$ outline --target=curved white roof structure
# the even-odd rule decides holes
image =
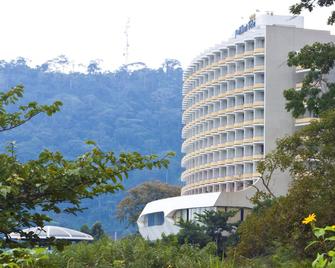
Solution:
[[[64,240],[75,240],[80,241],[84,240],[89,241],[93,240],[93,237],[91,235],[71,229],[58,226],[46,226],[42,228],[38,227],[35,227],[24,229],[23,232],[28,234],[28,233],[32,232],[37,235],[38,235],[40,239],[45,239],[53,237],[55,237],[55,239]],[[18,239],[16,240],[26,239],[23,237],[21,237],[19,233],[11,233],[10,235],[11,239]]]
[[[235,193],[231,192],[216,192],[193,195],[186,195],[158,200],[148,203],[143,210],[139,217],[137,222],[139,229],[139,231],[144,238],[151,240],[159,239],[163,233],[167,235],[179,233],[180,227],[175,223],[179,220],[175,218],[177,211],[183,211],[202,209],[204,210],[212,208],[224,206],[241,207],[251,207],[250,198],[255,193],[255,188],[249,187],[243,191]],[[159,214],[161,212],[162,221],[159,223],[148,227],[148,219],[149,215]]]
[[[196,198],[196,203],[193,196],[186,195],[169,198],[162,199],[150,202],[146,206],[143,210],[140,216],[147,214],[154,213],[160,211],[164,212],[164,216],[168,216],[173,212],[177,210],[190,208],[205,207],[211,207],[215,206],[218,199],[221,193],[219,192],[212,193],[199,194]]]

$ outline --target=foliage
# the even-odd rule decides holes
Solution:
[[[318,43],[304,46],[299,52],[289,52],[288,66],[299,66],[304,69],[310,69],[304,78],[302,87],[299,91],[293,88],[284,91],[284,95],[287,100],[286,108],[288,111],[292,111],[292,115],[296,117],[303,115],[308,111],[311,114],[318,116],[324,112],[335,108],[335,83],[329,82],[327,76],[333,67],[335,60],[335,45],[332,43],[326,43],[324,44]]]
[[[144,267],[151,267],[155,268],[168,267],[172,268],[179,267],[219,267],[220,261],[214,255],[215,249],[215,245],[211,243],[201,249],[197,247],[187,244],[179,246],[175,241],[163,241],[149,242],[137,236],[133,236],[121,240],[113,241],[107,238],[89,244],[85,243],[81,243],[67,247],[63,252],[55,252],[49,256],[49,261],[46,267],[74,267],[127,267],[131,268]]]
[[[219,210],[206,210],[200,214],[196,214],[196,219],[193,221],[186,221],[182,220],[179,222],[180,230],[176,236],[179,244],[183,244],[188,243],[199,246],[201,248],[205,246],[210,242],[215,242],[217,249],[216,254],[221,257],[225,250],[228,245],[232,245],[232,242],[236,242],[236,236],[234,235],[235,229],[238,223],[228,223],[229,218],[233,217],[237,211],[231,211],[227,212]]]
[[[318,268],[329,267],[334,267],[335,265],[335,225],[329,226],[323,227],[325,228],[316,227],[315,223],[316,219],[315,213],[311,214],[302,221],[303,224],[310,224],[311,227],[316,240],[311,241],[306,248],[306,249],[314,245],[318,244],[322,247],[325,252],[321,254],[318,252],[316,257],[311,266]]]
[[[48,259],[47,250],[44,248],[37,248],[29,249],[19,248],[15,248],[17,249],[1,251],[0,256],[0,267],[21,268],[29,267],[32,268],[36,267],[40,267],[46,263]]]
[[[317,6],[322,7],[328,7],[334,4],[334,0],[300,0],[300,2],[293,5],[290,8],[291,13],[297,15],[301,14],[302,10],[306,9],[310,12],[312,12]],[[331,14],[328,19],[328,24],[333,25],[335,21],[335,12],[333,11],[332,10]]]
[[[0,82],[1,88],[11,88],[20,83],[25,85],[24,101],[18,100],[18,106],[31,102],[52,103],[59,99],[63,104],[62,111],[51,117],[40,117],[36,120],[31,120],[23,127],[19,127],[9,131],[2,132],[0,138],[1,148],[10,141],[15,149],[18,161],[23,162],[38,158],[39,153],[46,148],[53,152],[60,151],[66,159],[74,159],[79,155],[83,155],[88,149],[83,140],[95,140],[104,151],[114,151],[116,156],[125,151],[135,151],[143,155],[157,154],[162,155],[169,151],[177,151],[179,155],[171,160],[168,170],[162,169],[135,171],[130,172],[128,180],[122,182],[126,189],[134,187],[142,182],[144,178],[177,183],[180,175],[181,117],[180,113],[182,73],[181,68],[168,64],[156,69],[143,68],[135,71],[130,71],[122,69],[111,72],[88,74],[72,72],[67,74],[53,71],[67,69],[67,61],[63,56],[46,63],[48,66],[34,68],[28,67],[24,58],[9,62],[0,61]],[[107,233],[113,233],[117,231],[119,236],[129,231],[115,217],[116,206],[125,194],[122,190],[112,195],[105,194],[91,199],[84,199],[81,204],[89,209],[74,216],[62,213],[47,213],[53,220],[52,224],[78,229],[85,223],[91,225],[98,221],[102,223]],[[8,111],[13,111],[13,104]],[[22,112],[22,119],[26,113]]]
[[[18,107],[16,112],[9,112],[7,106],[17,104],[18,100],[23,97],[24,88],[21,84],[12,88],[6,92],[0,92],[0,132],[7,131],[15,128],[27,122],[40,113],[44,113],[50,116],[56,112],[60,110],[60,106],[63,104],[59,101],[54,102],[52,105],[40,105],[36,102],[30,102],[26,105],[21,105]]]
[[[101,69],[99,65],[99,61],[97,60],[92,60],[87,67],[87,70],[88,74],[96,74],[101,73]]]
[[[335,217],[335,211],[331,209],[335,198],[335,160],[335,135],[335,111],[329,111],[323,115],[319,122],[314,121],[310,125],[303,128],[291,136],[282,139],[277,143],[277,148],[270,156],[279,169],[288,170],[290,175],[294,180],[292,183],[287,196],[272,200],[272,204],[270,207],[266,206],[248,217],[241,225],[238,230],[240,235],[241,240],[237,248],[238,254],[248,257],[253,257],[266,254],[270,254],[276,246],[275,242],[292,247],[296,254],[300,256],[312,256],[321,248],[316,245],[310,248],[305,253],[305,242],[312,239],[310,232],[305,227],[300,224],[305,215],[314,212],[319,216],[319,224],[326,225],[332,224]]]
[[[86,224],[85,224],[81,226],[80,231],[84,233],[89,234],[91,233],[91,231],[88,225]]]
[[[135,268],[139,267],[156,268],[166,267],[173,268],[238,268],[281,267],[298,268],[309,267],[304,260],[296,260],[289,249],[282,249],[271,257],[251,259],[233,257],[228,259],[220,260],[215,254],[216,248],[215,243],[211,242],[202,248],[188,244],[179,245],[175,236],[164,237],[165,239],[154,242],[149,242],[138,236],[133,235],[120,240],[114,241],[106,237],[98,241],[91,243],[82,242],[68,246],[62,251],[55,250],[50,253],[45,260],[38,262],[40,268],[55,268],[98,267],[105,268],[109,267],[120,268]]]
[[[148,181],[150,182],[145,182],[129,190],[127,194],[122,201],[118,204],[117,209],[117,216],[119,220],[126,221],[130,224],[134,226],[141,212],[147,203],[160,199],[177,196],[181,195],[180,194],[180,187],[163,183],[158,181]]]
[[[95,239],[97,240],[102,238],[105,234],[104,230],[103,229],[102,224],[100,222],[96,222],[95,225],[94,223],[91,229],[91,234],[94,238]]]
[[[95,240],[98,240],[105,236],[105,232],[103,228],[101,223],[100,222],[95,222],[91,228],[88,227],[88,225],[84,224],[80,229],[81,232],[92,235]]]
[[[201,248],[207,245],[211,240],[211,239],[206,232],[205,227],[205,226],[199,224],[199,223],[192,221],[185,221],[181,220],[179,224],[180,230],[176,236],[179,244],[186,244],[188,243],[192,245],[196,245],[200,247]]]
[[[86,143],[93,146],[92,150],[78,157],[74,160],[66,160],[60,152],[53,152],[45,150],[40,153],[38,159],[28,161],[24,163],[18,160],[15,151],[10,147],[9,154],[0,154],[1,165],[0,170],[0,208],[1,212],[0,221],[0,233],[6,237],[6,241],[10,240],[10,232],[19,232],[28,239],[32,238],[33,234],[25,234],[21,231],[24,227],[37,226],[43,227],[45,223],[52,219],[46,213],[51,211],[55,213],[65,212],[75,214],[83,210],[81,203],[83,199],[95,197],[104,193],[113,193],[119,189],[123,189],[122,182],[131,170],[137,170],[167,167],[169,160],[174,154],[169,153],[161,159],[154,155],[143,156],[137,152],[129,153],[120,153],[119,157],[112,152],[104,152],[91,140]],[[50,115],[59,110],[60,102],[55,102],[52,106],[42,105],[32,102],[25,106],[20,105],[17,112],[8,112],[7,108],[10,104],[14,106],[23,95],[23,87],[19,86],[0,94],[0,131],[10,130],[25,123],[41,112]]]

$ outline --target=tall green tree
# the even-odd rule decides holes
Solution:
[[[293,66],[300,67],[304,69],[309,69],[303,80],[302,88],[299,90],[292,88],[284,91],[284,96],[287,100],[286,109],[291,112],[294,117],[297,117],[303,115],[307,112],[316,116],[320,116],[324,112],[335,108],[335,84],[330,75],[329,75],[334,66],[335,58],[335,45],[332,43],[325,43],[323,44],[318,42],[311,45],[306,45],[298,52],[289,52],[288,65]]]
[[[333,0],[299,0],[301,1],[291,6],[290,9],[291,13],[298,15],[304,10],[309,10],[307,11],[312,12],[315,8],[320,7],[328,7],[333,5],[335,1]],[[328,18],[327,23],[331,25],[333,25],[335,21],[335,11],[332,11],[330,16]]]
[[[94,223],[91,229],[91,234],[94,238],[95,239],[97,240],[102,238],[105,234],[104,230],[101,223],[99,222],[95,222],[97,223]]]
[[[320,121],[315,121],[295,133],[291,136],[283,138],[278,142],[277,147],[262,163],[258,168],[261,173],[268,172],[275,165],[277,170],[284,170],[288,171],[290,176],[294,179],[291,185],[287,196],[277,199],[273,199],[270,206],[265,206],[260,210],[247,218],[239,229],[241,241],[238,247],[239,253],[247,257],[269,253],[274,246],[275,242],[285,245],[289,245],[293,249],[295,253],[301,256],[313,256],[319,248],[315,247],[311,247],[305,253],[306,241],[313,239],[311,230],[300,222],[307,216],[312,213],[318,215],[318,226],[332,225],[335,217],[335,212],[333,208],[335,197],[335,120],[335,111],[331,110],[322,114]]]
[[[169,153],[161,158],[155,155],[143,156],[137,152],[121,153],[117,156],[112,152],[105,152],[92,141],[87,141],[88,145],[92,146],[91,150],[73,160],[66,160],[61,153],[45,150],[40,153],[37,159],[28,161],[23,163],[18,160],[14,149],[11,145],[7,153],[0,154],[0,233],[9,241],[11,232],[21,232],[24,227],[37,226],[43,227],[45,223],[51,220],[49,212],[59,213],[63,212],[74,214],[83,211],[81,200],[89,198],[93,198],[104,193],[113,193],[123,188],[122,181],[128,177],[129,171],[167,167],[170,158],[173,154]],[[0,92],[0,132],[11,130],[24,124],[39,114],[43,113],[50,116],[59,110],[61,103],[57,101],[51,105],[41,105],[35,102],[31,102],[26,105],[16,105],[23,96],[23,86],[17,86],[6,92]],[[13,112],[14,106],[18,109]]]
[[[88,225],[86,224],[85,224],[81,226],[80,231],[84,233],[89,234],[91,233],[91,231]]]
[[[220,256],[224,253],[227,246],[236,240],[235,231],[236,227],[239,223],[238,222],[230,223],[229,224],[228,220],[235,215],[237,211],[229,211],[227,212],[219,210],[205,210],[204,213],[196,214],[196,217],[194,221],[187,221],[181,220],[179,224],[181,229],[177,235],[178,243],[183,244],[188,243],[202,247],[206,246],[210,241],[215,242],[217,249],[217,255]]]
[[[128,222],[129,225],[135,226],[138,218],[143,209],[147,203],[160,199],[177,196],[179,196],[181,190],[179,186],[171,185],[163,183],[159,181],[149,181],[141,184],[129,190],[127,194],[123,200],[118,204],[117,209],[117,217],[119,220]]]

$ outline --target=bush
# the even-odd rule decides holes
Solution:
[[[214,243],[209,243],[206,247],[199,249],[198,247],[186,244],[180,246],[174,241],[167,239],[154,242],[147,241],[137,236],[115,241],[108,238],[104,238],[93,243],[80,243],[66,247],[63,252],[56,251],[49,256],[49,264],[45,267],[69,267],[73,268],[86,267],[127,267],[131,268],[146,267],[158,268],[165,267],[192,267],[207,268],[211,264],[216,265],[221,262],[215,255],[216,247]]]

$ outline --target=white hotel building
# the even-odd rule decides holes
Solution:
[[[269,152],[274,149],[276,140],[295,131],[296,127],[306,124],[312,119],[308,116],[295,120],[285,109],[284,89],[299,87],[306,71],[286,66],[289,51],[297,51],[305,45],[317,42],[329,42],[335,40],[328,31],[303,29],[303,17],[279,16],[269,14],[253,17],[248,24],[239,28],[234,37],[206,51],[196,58],[184,72],[183,95],[183,140],[182,151],[185,155],[181,163],[185,170],[180,178],[185,183],[181,196],[150,202],[143,210],[138,220],[139,230],[142,236],[151,240],[159,238],[162,233],[169,234],[178,232],[179,228],[176,224],[180,218],[193,219],[195,212],[200,212],[206,209],[239,209],[240,213],[236,215],[234,220],[243,220],[252,207],[249,199],[255,192],[253,185],[262,188],[256,168],[259,161]],[[271,188],[276,195],[286,194],[290,180],[287,174],[277,173],[272,181]]]

